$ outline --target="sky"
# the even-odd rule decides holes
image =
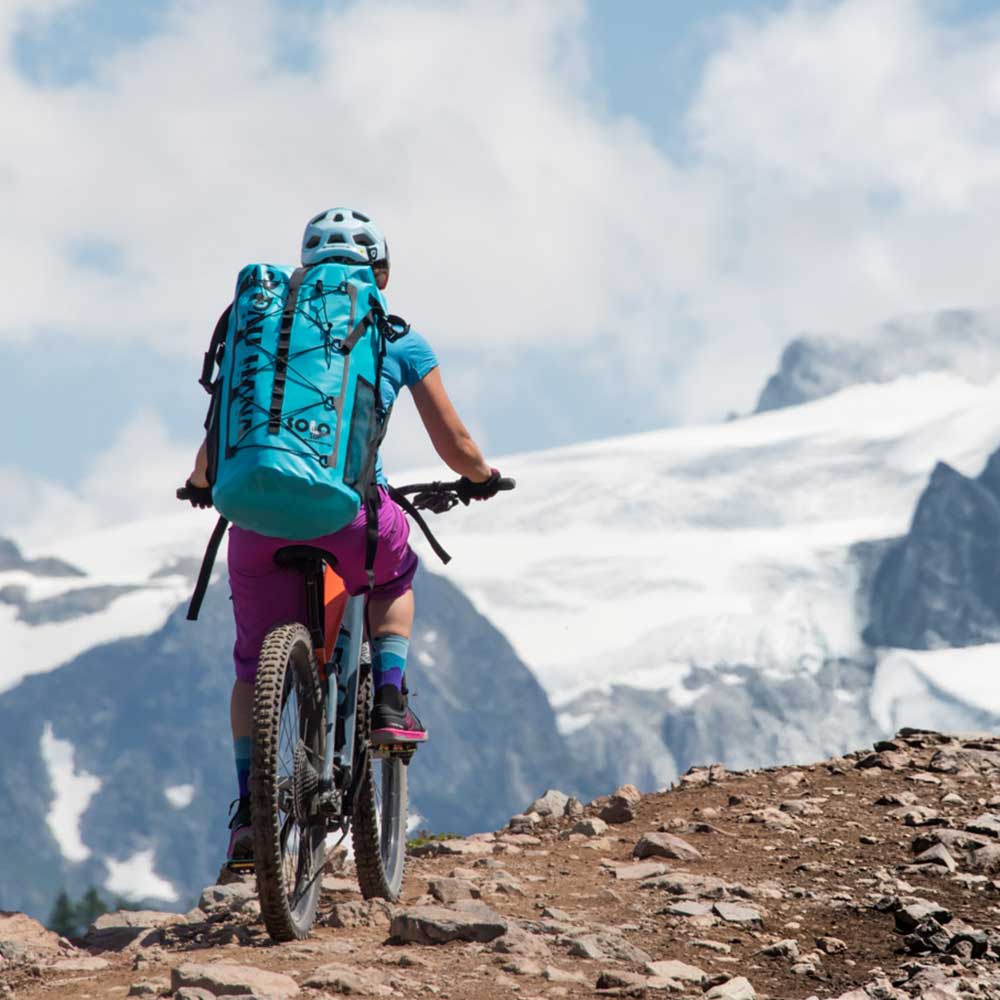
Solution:
[[[432,341],[458,409],[491,456],[747,412],[788,339],[806,331],[857,332],[897,315],[998,305],[994,270],[1000,237],[1000,0],[448,0],[4,0],[0,10],[0,256],[9,289],[0,318],[0,362],[9,374],[0,405],[9,432],[0,456],[0,534],[36,540],[49,522],[78,529],[169,509],[198,440],[205,399],[196,382],[201,354],[241,266],[252,260],[295,261],[304,221],[327,206],[347,202],[373,215],[388,234],[394,259],[389,304]],[[398,406],[386,452],[389,470],[428,463],[430,452],[410,406]]]

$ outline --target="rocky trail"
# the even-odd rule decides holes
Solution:
[[[271,944],[261,922],[252,881],[208,887],[191,913],[121,912],[102,916],[81,941],[62,940],[22,914],[0,914],[0,998],[173,997],[177,1000],[209,1000],[220,996],[310,1000],[332,996],[471,998],[665,997],[744,1000],[756,997],[856,1000],[1000,998],[1000,739],[907,730],[867,751],[808,766],[727,773],[720,765],[692,769],[671,790],[643,796],[629,786],[585,806],[552,790],[502,831],[424,844],[410,853],[405,897],[398,905],[360,899],[350,864],[339,855],[331,858],[317,927],[308,941]]]

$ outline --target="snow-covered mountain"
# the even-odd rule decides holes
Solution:
[[[906,534],[919,498],[939,460],[970,477],[978,475],[1000,440],[1000,379],[974,383],[952,372],[933,372],[851,387],[817,401],[715,426],[683,428],[518,457],[504,464],[520,481],[513,499],[478,509],[449,531],[454,577],[532,667],[559,709],[560,725],[581,757],[591,760],[609,780],[627,775],[647,785],[670,778],[694,759],[718,758],[735,765],[822,757],[904,722],[971,726],[996,723],[1000,683],[957,686],[951,659],[936,653],[901,653],[869,646],[862,637],[871,615],[869,588],[893,539]],[[919,706],[899,682],[903,662],[921,677]]]
[[[626,779],[651,788],[693,763],[719,759],[732,766],[821,759],[908,724],[955,730],[1000,726],[1000,599],[987,548],[1000,517],[997,462],[986,463],[1000,442],[1000,379],[988,365],[938,364],[920,337],[895,378],[883,357],[876,375],[852,369],[855,348],[824,344],[833,369],[854,373],[774,409],[724,424],[676,429],[505,458],[500,466],[519,480],[517,492],[455,512],[433,524],[455,557],[445,573],[472,602],[428,579],[417,603],[425,638],[415,646],[415,676],[426,681],[419,710],[442,735],[437,766],[448,778],[423,790],[432,826],[468,829],[520,804],[527,791],[553,782],[594,794]],[[100,645],[129,636],[146,652],[169,640],[174,664],[202,634],[170,614],[184,599],[212,518],[185,509],[173,517],[133,523],[76,538],[54,538],[43,552],[0,548],[0,713],[31,729],[24,741],[32,749],[15,778],[0,770],[0,800],[29,775],[37,799],[31,813],[61,872],[84,873],[92,850],[110,873],[152,848],[161,878],[178,885],[171,846],[149,844],[127,823],[129,805],[117,804],[130,852],[115,851],[94,781],[107,788],[104,759],[72,702],[54,713],[43,692],[75,691],[84,670],[124,646]],[[152,797],[182,811],[219,792],[193,763],[214,754],[229,768],[222,745],[210,751],[193,741],[186,778],[182,752]],[[507,741],[498,755],[466,712],[486,698]],[[112,676],[126,661],[101,672],[103,710],[86,701],[82,712],[120,719]],[[969,343],[987,359],[997,347],[977,324],[957,324],[961,359]],[[43,832],[64,817],[76,818],[64,843]],[[224,660],[229,634],[212,639],[213,659]],[[418,536],[428,569],[442,571]],[[198,836],[216,836],[200,812]],[[0,863],[0,892],[12,876]],[[476,798],[475,783],[498,792]],[[923,372],[914,357],[932,358]]]

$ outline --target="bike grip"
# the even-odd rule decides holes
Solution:
[[[190,494],[189,494],[187,486],[184,486],[177,489],[175,495],[178,500],[185,501],[189,500]]]
[[[516,479],[505,477],[498,480],[497,486],[498,491],[510,491],[516,489]]]

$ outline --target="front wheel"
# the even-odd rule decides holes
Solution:
[[[372,687],[370,670],[365,672],[358,696],[355,759],[356,765],[363,768],[360,788],[353,815],[352,835],[359,886],[365,898],[383,898],[393,902],[399,900],[404,877],[407,823],[407,765],[401,757],[369,746]]]
[[[326,820],[317,812],[317,793],[323,757],[324,735],[324,702],[309,631],[299,623],[272,628],[263,642],[255,685],[253,757],[250,786],[255,845],[255,865],[261,912],[269,934],[277,942],[307,937],[314,922],[325,855]]]

